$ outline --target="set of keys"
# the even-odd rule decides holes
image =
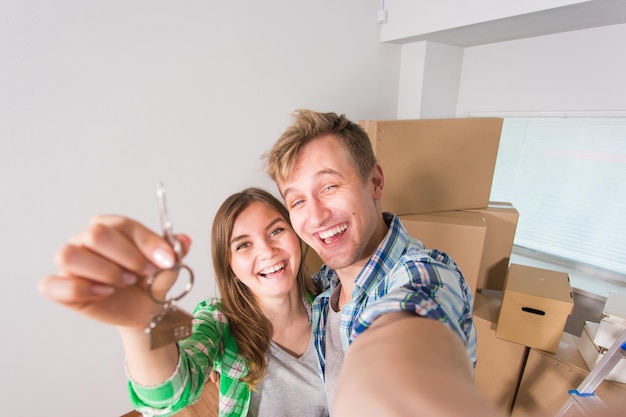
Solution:
[[[182,263],[183,249],[181,242],[174,236],[172,224],[167,213],[165,188],[162,182],[157,184],[157,197],[162,231],[165,238],[171,246],[176,256],[175,264],[170,269],[160,269],[153,273],[147,281],[147,292],[151,299],[164,307],[159,313],[152,315],[151,322],[145,330],[149,337],[150,349],[154,350],[165,345],[177,342],[182,339],[188,338],[191,334],[192,315],[176,307],[175,302],[187,295],[192,288],[194,283],[193,271],[186,265]],[[182,275],[188,275],[188,281],[181,293],[170,298],[166,296],[162,299],[156,297],[153,291],[153,284],[161,274],[173,272],[177,274],[177,280]]]

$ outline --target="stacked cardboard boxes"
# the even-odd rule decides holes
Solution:
[[[397,214],[411,235],[422,241],[426,247],[444,251],[457,263],[473,293],[482,288],[502,290],[511,253],[518,216],[517,210],[509,203],[496,203],[489,200],[503,120],[499,118],[459,118],[454,119],[386,120],[367,120],[359,122],[370,138],[376,156],[384,171],[385,185],[381,203],[383,210]]]
[[[567,397],[567,390],[575,388],[588,370],[569,335],[563,332],[565,322],[573,307],[573,303],[567,274],[509,264],[519,213],[511,203],[489,201],[502,124],[500,118],[468,118],[464,119],[398,120],[366,120],[361,122],[371,141],[377,158],[384,170],[385,182],[382,204],[383,210],[397,214],[411,235],[422,241],[427,248],[434,248],[447,252],[458,265],[475,297],[474,316],[478,339],[475,378],[478,388],[501,408],[521,416],[527,411],[558,410]],[[556,384],[551,378],[553,368],[566,371]],[[618,385],[603,389],[622,394],[625,387]],[[571,361],[564,352],[570,352],[573,345],[577,356]],[[481,292],[499,295],[495,298],[487,297]],[[563,387],[563,391],[555,392],[556,387]],[[568,365],[558,368],[560,362]]]
[[[600,359],[600,354],[593,342],[594,333],[590,329],[598,329],[599,323],[586,323],[585,328],[588,333],[577,337],[562,331],[564,310],[556,308],[557,316],[550,321],[537,321],[533,318],[527,322],[522,314],[507,318],[508,313],[504,304],[506,300],[477,293],[474,306],[474,318],[478,341],[477,348],[477,365],[475,371],[475,380],[478,388],[500,408],[510,413],[512,417],[550,416],[556,414],[570,397],[569,392],[579,386]],[[595,392],[615,415],[626,415],[626,385],[623,380],[626,364],[624,359],[600,385]],[[549,311],[555,308],[549,304],[567,303],[554,297],[554,291],[545,291],[539,299],[527,294],[515,299],[517,306],[528,305],[539,306]],[[504,327],[516,328],[522,336],[516,335],[514,341],[498,337],[498,330]],[[549,341],[554,334],[559,334],[559,339],[553,352],[546,351],[544,338]],[[526,331],[530,329],[535,329],[535,335]],[[505,320],[513,320],[508,325]],[[529,347],[534,344],[542,347]],[[516,264],[510,266],[515,270]]]
[[[366,131],[372,143],[377,160],[383,168],[385,176],[385,184],[382,202],[383,210],[403,215],[482,208],[488,205],[503,120],[499,118],[461,118],[455,119],[392,120],[388,121],[361,121],[361,125]]]
[[[573,299],[568,274],[560,272],[511,263],[506,280],[502,306],[496,335],[500,338],[515,342],[525,346],[541,349],[553,353],[557,351],[560,338],[565,326],[567,318],[573,308]]]
[[[606,350],[593,342],[606,336],[611,344],[624,335],[626,330],[615,323],[622,323],[619,311],[624,309],[623,294],[613,294],[607,302],[604,315],[606,334],[598,337],[599,323],[586,322],[583,334],[579,337],[563,332],[566,319],[573,306],[568,276],[564,273],[519,265],[511,264],[508,272],[501,304],[497,298],[484,300],[482,294],[478,294],[474,307],[475,323],[479,339],[478,344],[479,357],[486,361],[487,365],[478,364],[476,370],[476,382],[484,393],[495,392],[508,384],[502,376],[503,369],[508,369],[510,379],[517,364],[517,359],[509,359],[509,366],[498,364],[486,351],[497,348],[509,357],[515,346],[524,349],[526,357],[518,375],[518,387],[511,402],[511,416],[516,417],[543,415],[552,415],[561,409],[569,397],[569,391],[576,389],[599,361]],[[619,415],[626,415],[626,360],[622,361],[609,373],[595,393]],[[484,305],[492,305],[492,317],[497,316],[497,321],[492,326],[493,334],[486,333],[482,326]],[[481,372],[488,371],[490,379],[486,381]],[[610,336],[622,330],[621,336],[616,337]]]
[[[602,318],[599,324],[597,331],[593,340],[595,345],[597,345],[599,350],[604,351],[608,350],[616,340],[619,335],[621,335],[626,328],[626,293],[618,292],[610,292],[607,298],[603,311]]]
[[[583,327],[583,331],[577,343],[578,349],[586,364],[588,369],[593,369],[604,356],[608,352],[594,343],[594,339],[598,332],[599,324],[591,321],[586,321]],[[606,376],[606,380],[614,381],[624,383],[626,384],[626,358],[624,358],[614,367],[610,371]]]
[[[468,211],[481,214],[485,219],[487,226],[484,249],[476,285],[476,289],[485,289],[499,291],[504,290],[504,283],[506,278],[513,246],[513,242],[519,217],[518,211],[511,203],[503,202],[490,202],[488,206],[484,208],[468,210]]]
[[[381,203],[383,210],[397,214],[410,234],[421,241],[426,247],[444,251],[457,263],[475,298],[474,314],[478,340],[476,376],[477,386],[502,409],[510,411],[522,367],[525,350],[524,346],[497,338],[496,330],[501,301],[481,296],[480,289],[502,291],[507,274],[519,213],[511,203],[489,201],[503,119],[497,118],[453,119],[361,121],[361,125],[367,132],[385,176],[385,185]]]
[[[446,252],[457,264],[461,270],[465,279],[474,294],[476,290],[482,262],[487,230],[486,219],[479,213],[463,211],[448,211],[446,212],[417,214],[400,216],[401,221],[410,235],[419,239],[428,248],[434,248]]]
[[[474,320],[477,336],[477,363],[474,373],[474,377],[478,388],[499,408],[505,412],[510,412],[514,402],[516,389],[524,364],[527,352],[525,347],[519,344],[495,337],[501,305],[501,299],[494,297],[487,297],[481,293],[477,293],[474,305]]]
[[[606,354],[608,350],[612,348],[615,343],[621,344],[626,343],[626,293],[616,292],[610,292],[607,298],[600,323],[588,321],[585,322],[581,336],[577,344],[580,353],[589,369],[595,367],[598,363]],[[623,383],[626,383],[626,358],[624,358],[607,374],[606,379]]]
[[[578,338],[568,333],[563,333],[556,352],[550,353],[539,349],[531,348],[522,373],[511,416],[518,417],[554,416],[568,400],[570,390],[576,389],[589,374],[589,370],[577,348]],[[596,392],[597,396],[611,408],[613,415],[626,415],[626,385],[606,380],[600,384]],[[581,412],[574,416],[585,416]]]
[[[385,179],[382,208],[399,216],[410,234],[420,240],[426,247],[444,251],[457,263],[474,296],[481,287],[502,291],[511,254],[519,213],[509,202],[489,202],[503,118],[460,118],[456,119],[383,120],[366,120],[359,122],[369,136],[377,159],[383,168]],[[311,272],[317,271],[322,263],[313,250],[309,250],[305,257],[305,263]]]

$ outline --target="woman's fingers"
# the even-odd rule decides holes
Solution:
[[[131,270],[146,273],[140,268],[146,266],[145,261],[148,260],[154,264],[161,268],[169,268],[173,266],[176,261],[176,256],[170,244],[161,236],[155,233],[141,224],[125,217],[107,215],[94,217],[88,230],[92,230],[93,236],[86,236],[87,239],[85,243],[89,245],[92,238],[95,243],[101,238],[103,243],[106,242],[106,247],[113,250],[108,254],[128,263],[123,266]],[[116,244],[122,243],[115,236],[104,233],[99,237],[99,233],[104,231],[99,228],[109,231],[113,230],[118,232],[132,247],[133,245],[135,250],[142,254],[143,258],[137,258],[137,252],[133,252],[127,256],[122,253],[123,249],[120,247],[115,249],[108,244],[114,242],[107,239],[114,239]]]
[[[209,377],[210,381],[218,387],[219,390],[220,382],[220,374],[217,372],[213,370],[212,370],[209,375]]]
[[[48,276],[39,282],[38,290],[46,297],[56,302],[95,320],[119,326],[143,329],[149,322],[151,315],[161,309],[162,305],[156,301],[164,299],[172,284],[176,281],[177,269],[159,272],[156,276],[158,270],[171,268],[178,260],[170,244],[161,236],[135,221],[121,216],[108,215],[95,217],[86,229],[70,238],[69,242],[57,252],[55,259],[58,270],[58,274]],[[190,239],[185,235],[177,235],[186,254],[190,246]],[[151,288],[146,288],[149,276],[152,283]]]
[[[76,277],[47,276],[39,284],[38,288],[41,293],[48,298],[60,303],[67,305],[78,305],[101,300],[111,295],[115,292],[115,288],[111,286]]]
[[[135,286],[120,288],[105,285],[77,277],[47,276],[39,284],[38,289],[43,296],[83,315],[97,321],[118,326],[141,329],[145,328],[150,321],[151,315],[161,309],[161,305],[156,305],[148,296],[145,290]]]
[[[137,273],[130,271],[136,268],[124,268],[123,263],[129,265],[134,262],[123,262],[121,267],[119,261],[119,257],[117,258],[118,262],[114,262],[100,254],[93,252],[85,246],[77,246],[72,243],[61,248],[56,254],[55,261],[60,272],[64,276],[82,277],[86,280],[91,280],[95,284],[99,284],[119,286],[134,285],[137,281]],[[132,247],[128,247],[124,257],[131,257]],[[139,269],[148,269],[145,265],[141,265]]]

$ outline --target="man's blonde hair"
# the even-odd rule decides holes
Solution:
[[[298,109],[293,114],[293,122],[275,143],[271,150],[263,155],[267,162],[267,173],[278,184],[286,180],[292,173],[298,154],[308,143],[317,138],[328,135],[333,135],[337,137],[341,145],[345,150],[362,180],[366,180],[376,163],[372,146],[366,132],[357,124],[352,122],[344,116],[332,112],[322,113],[304,109]]]

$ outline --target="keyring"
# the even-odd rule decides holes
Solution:
[[[147,281],[147,292],[151,299],[157,303],[167,305],[179,300],[189,293],[193,286],[194,282],[194,275],[192,270],[186,265],[180,262],[183,256],[183,248],[181,243],[175,236],[173,230],[172,223],[169,219],[166,203],[166,195],[164,183],[160,182],[157,185],[157,195],[158,207],[160,215],[161,226],[164,238],[168,241],[176,255],[174,266],[168,269],[160,269],[153,273]],[[152,285],[161,273],[168,271],[179,273],[182,269],[189,274],[189,281],[183,291],[175,297],[169,298],[159,299],[155,297],[152,291]]]
[[[160,269],[155,272],[151,275],[147,281],[147,292],[151,299],[157,303],[162,304],[169,304],[179,300],[189,293],[193,287],[194,281],[194,276],[193,272],[187,265],[181,264],[175,264],[172,268],[168,269]],[[189,276],[189,280],[184,290],[180,294],[175,297],[169,298],[159,299],[155,297],[152,291],[152,286],[160,274],[164,272],[179,272],[182,270],[186,270]]]

